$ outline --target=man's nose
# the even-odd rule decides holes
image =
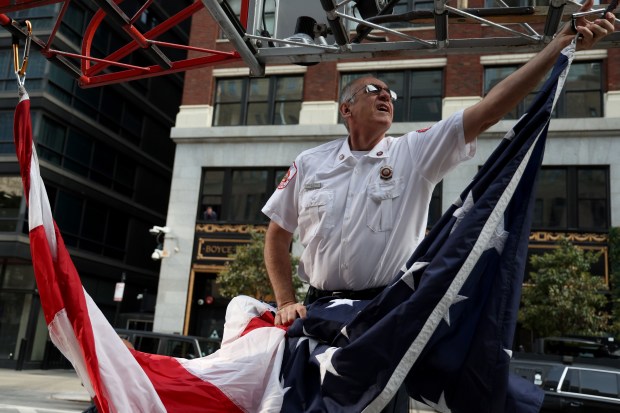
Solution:
[[[383,100],[387,100],[387,101],[391,100],[391,96],[388,90],[389,89],[383,88],[380,91],[379,98],[381,98]]]

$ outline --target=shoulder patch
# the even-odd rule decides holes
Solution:
[[[429,127],[417,130],[416,131],[416,132],[421,133],[428,131],[430,129],[431,129],[432,126],[429,126]]]
[[[295,162],[293,162],[289,169],[277,187],[277,189],[284,189],[292,179],[296,176],[297,172],[297,168]]]

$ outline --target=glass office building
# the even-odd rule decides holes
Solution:
[[[53,214],[86,290],[110,321],[120,327],[149,328],[152,323],[160,262],[150,259],[157,242],[148,230],[155,225],[165,225],[175,145],[169,137],[182,96],[183,73],[88,89],[80,88],[75,78],[52,60],[48,60],[32,47],[25,85],[30,96],[34,138]],[[27,209],[13,143],[13,112],[18,100],[10,33],[0,30],[0,353],[0,367],[21,368],[51,367],[64,364],[64,360],[50,344],[32,269],[28,236]],[[85,2],[73,1],[70,5],[55,41],[62,43],[63,49],[80,50],[82,36],[95,10]],[[62,5],[55,4],[10,14],[16,20],[28,19],[32,23],[34,36],[47,39]],[[93,55],[104,56],[128,42],[129,38],[119,29],[103,24],[95,35]],[[143,32],[185,6],[190,1],[179,1],[149,9],[135,24]],[[166,34],[170,40],[187,43],[189,21]],[[124,277],[126,285],[122,302],[114,301],[115,285]],[[126,1],[121,6],[130,16],[139,6],[136,2]],[[127,63],[141,63],[138,56],[127,59]]]

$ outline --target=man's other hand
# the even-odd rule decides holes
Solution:
[[[287,326],[293,323],[295,319],[300,318],[306,318],[306,308],[303,304],[295,302],[291,302],[278,307],[275,317],[274,324]]]

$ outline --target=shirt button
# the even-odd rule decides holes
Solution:
[[[344,155],[342,154],[339,155],[339,160],[343,160],[344,159]]]
[[[380,151],[375,154],[378,156],[382,156],[383,155],[383,151]]]

